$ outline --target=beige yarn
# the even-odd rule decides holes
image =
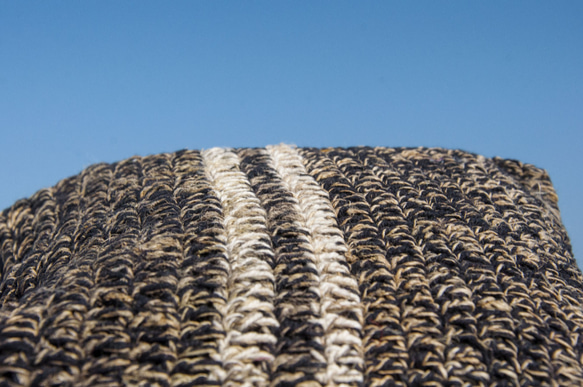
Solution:
[[[283,144],[261,148],[186,150],[95,165],[0,212],[0,386],[443,386],[583,386],[583,277],[575,262],[567,234],[561,222],[557,196],[545,171],[529,164],[440,148],[300,148]]]

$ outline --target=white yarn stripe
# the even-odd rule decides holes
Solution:
[[[335,214],[328,195],[308,173],[302,162],[302,157],[293,147],[282,145],[266,147],[273,161],[273,168],[278,171],[287,187],[298,200],[304,220],[304,225],[310,232],[310,241],[314,249],[315,259],[320,281],[318,290],[321,298],[319,322],[323,325],[325,334],[324,341],[327,364],[326,373],[318,376],[318,380],[323,384],[330,386],[363,383],[364,354],[360,333],[362,329],[363,311],[356,279],[352,277],[347,265],[345,255],[348,249],[335,219]],[[342,315],[358,315],[357,319],[349,319]]]
[[[222,312],[225,337],[219,344],[220,359],[227,374],[213,375],[221,381],[223,386],[268,386],[270,381],[270,372],[275,357],[270,350],[278,340],[271,331],[279,325],[273,314],[274,285],[275,278],[270,261],[273,261],[273,252],[266,226],[266,213],[250,186],[246,175],[240,171],[238,155],[228,149],[214,148],[202,152],[205,170],[213,188],[220,199],[223,210],[224,224],[227,235],[227,249],[231,270],[229,279],[227,304]]]

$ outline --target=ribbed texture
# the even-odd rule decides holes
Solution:
[[[517,161],[487,158],[461,151],[420,148],[302,148],[282,145],[259,148],[188,150],[97,165],[17,203],[0,213],[0,386],[388,386],[583,386],[583,277],[577,267],[559,213],[558,200],[546,171]]]

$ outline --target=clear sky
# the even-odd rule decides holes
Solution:
[[[579,264],[583,268],[583,183],[582,178],[583,124],[583,1],[229,1],[0,1],[0,204],[1,209],[94,163],[185,148],[261,146],[283,142],[306,146],[434,146],[458,148],[485,155],[517,159],[548,169],[559,196],[563,219],[570,235]]]

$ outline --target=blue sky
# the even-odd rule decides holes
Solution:
[[[0,1],[0,163],[0,209],[94,163],[185,148],[260,146],[283,142],[306,146],[434,146],[458,148],[485,155],[517,159],[548,169],[559,196],[562,215],[581,267],[583,248],[582,164],[583,96],[583,2],[579,1],[360,1],[172,1]]]

